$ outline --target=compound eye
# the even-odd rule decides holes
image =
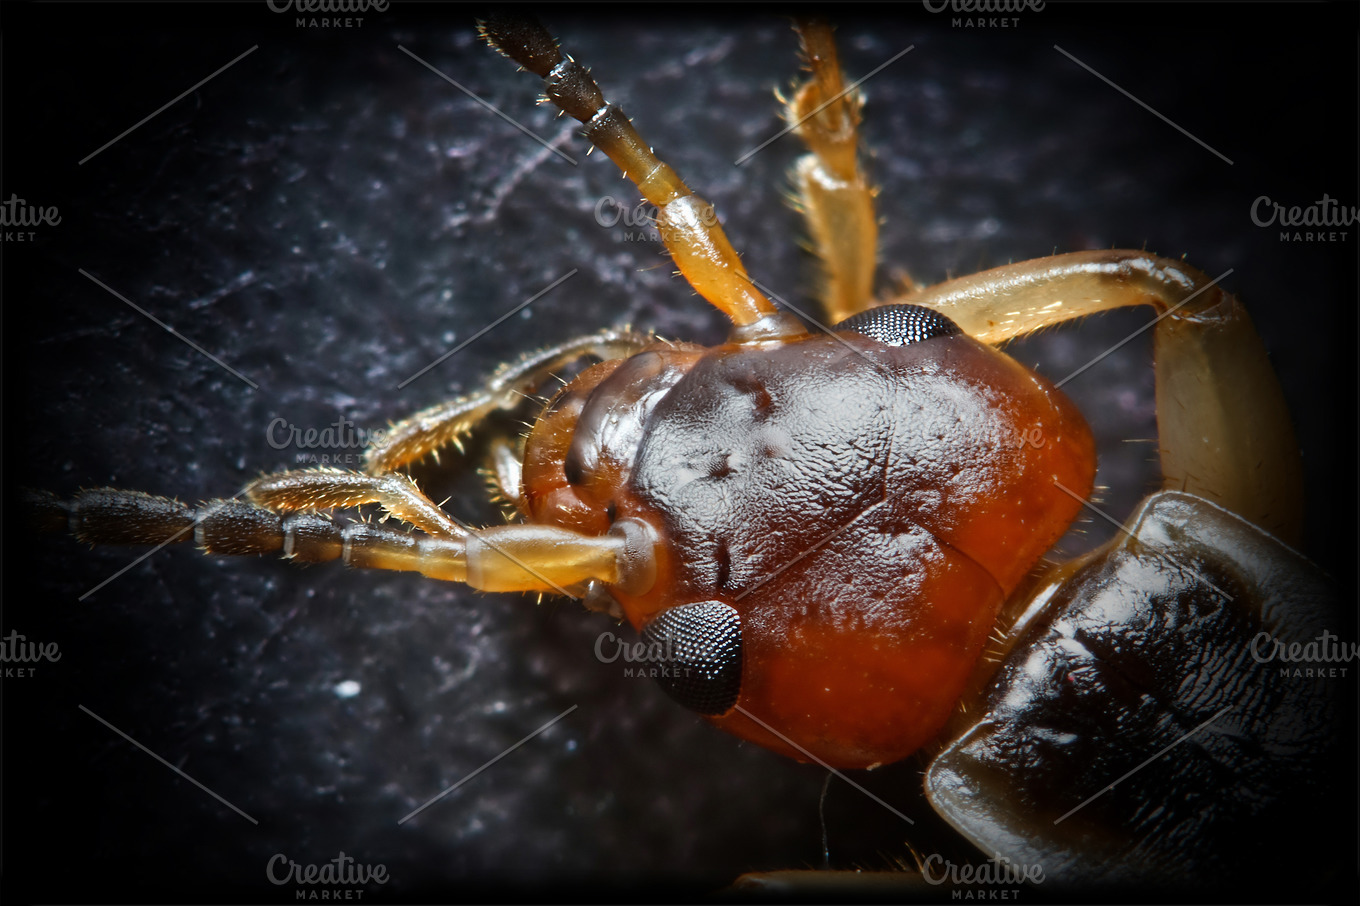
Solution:
[[[852,316],[834,326],[832,330],[851,330],[891,346],[904,346],[941,336],[951,336],[961,334],[960,328],[951,320],[933,309],[913,304],[896,304],[877,307]]]
[[[643,627],[640,637],[651,653],[654,644],[660,646],[659,670],[656,679],[667,694],[685,707],[704,715],[721,715],[730,710],[739,698],[742,674],[741,622],[738,611],[716,600],[673,607],[661,613]]]

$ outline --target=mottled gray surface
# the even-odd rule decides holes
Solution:
[[[461,10],[396,5],[350,30],[298,29],[260,4],[215,30],[181,30],[172,12],[123,9],[105,25],[48,8],[10,19],[6,39],[6,193],[61,208],[62,224],[6,249],[8,496],[19,482],[60,492],[107,483],[196,499],[231,494],[257,473],[291,465],[299,450],[269,447],[271,420],[321,429],[341,416],[369,429],[471,386],[500,361],[568,334],[626,321],[676,338],[717,340],[722,322],[678,280],[655,244],[595,224],[599,199],[636,197],[568,121],[533,103],[536,81],[480,45]],[[392,880],[364,899],[559,898],[619,885],[635,896],[696,896],[747,870],[819,864],[821,772],[734,741],[591,653],[608,621],[572,605],[475,595],[421,578],[204,558],[186,548],[157,552],[82,601],[77,598],[138,556],[50,537],[27,549],[11,503],[4,628],[61,644],[62,660],[5,685],[6,901],[293,899],[264,878],[271,854],[319,864],[344,853],[388,868]],[[861,76],[912,43],[916,48],[866,84],[885,264],[927,281],[1057,251],[1142,245],[1230,278],[1258,322],[1296,414],[1309,468],[1312,548],[1333,569],[1347,561],[1352,475],[1348,402],[1328,396],[1351,385],[1355,242],[1286,244],[1248,218],[1258,194],[1304,205],[1325,193],[1355,203],[1353,106],[1322,101],[1317,80],[1353,76],[1354,48],[1340,32],[1237,36],[1207,17],[1195,33],[1152,27],[1165,8],[1142,11],[1135,31],[1113,30],[1095,13],[1053,5],[1006,31],[950,29],[944,16],[845,21],[839,34],[848,72]],[[547,19],[664,157],[717,206],[752,275],[802,307],[811,264],[798,248],[799,220],[780,199],[797,145],[785,137],[737,168],[731,161],[781,129],[771,93],[795,74],[795,41],[774,15],[731,21],[621,11],[618,20]],[[1146,334],[1068,385],[1101,439],[1105,506],[1120,519],[1155,478],[1150,439],[1155,433]],[[832,861],[873,866],[918,851],[967,852],[924,813],[917,762],[856,778],[920,821],[912,828],[838,782],[827,800]],[[1059,379],[1148,319],[1124,312],[1014,346],[1017,356]],[[581,161],[572,167],[417,64],[399,43]],[[577,276],[405,388],[396,385],[574,267]],[[254,817],[253,826],[80,712],[83,704]],[[1053,50],[1055,42],[1236,161],[1231,167]],[[405,825],[400,818],[572,705],[571,715]],[[215,69],[258,43],[245,60],[80,167],[74,163]],[[82,268],[258,384],[254,390],[80,275]],[[429,476],[461,518],[496,520],[475,483]]]

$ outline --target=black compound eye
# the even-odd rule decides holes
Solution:
[[[834,326],[832,330],[851,330],[891,346],[903,346],[937,337],[957,335],[963,333],[953,321],[933,309],[913,304],[898,304],[877,307],[852,316]]]
[[[741,622],[738,611],[716,600],[673,607],[660,614],[642,628],[641,637],[651,653],[654,645],[659,645],[657,680],[668,695],[687,708],[704,715],[720,715],[730,710],[739,698],[742,674]]]

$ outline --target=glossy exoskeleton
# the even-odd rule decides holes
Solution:
[[[483,392],[412,417],[369,454],[367,474],[316,470],[263,478],[246,490],[250,502],[220,501],[196,509],[125,491],[89,491],[67,503],[45,500],[49,519],[94,542],[159,543],[178,533],[217,553],[281,552],[300,560],[342,559],[351,565],[411,570],[488,589],[578,593],[600,609],[619,612],[668,653],[666,690],[723,728],[787,754],[843,767],[866,767],[901,758],[937,735],[970,682],[997,614],[1042,553],[1066,528],[1091,488],[1095,456],[1082,418],[1057,390],[986,345],[1119,304],[1153,304],[1168,315],[1158,330],[1158,373],[1166,486],[1204,492],[1209,501],[1287,538],[1297,531],[1298,471],[1282,403],[1250,325],[1235,300],[1187,266],[1136,252],[1081,253],[1017,265],[918,292],[883,308],[855,289],[865,268],[828,276],[827,306],[840,322],[824,333],[779,314],[745,273],[706,206],[640,143],[626,121],[542,31],[504,20],[488,27],[488,39],[547,81],[550,99],[587,124],[587,134],[629,174],[653,203],[681,272],[735,323],[729,343],[708,349],[618,330],[568,343],[504,369]],[[572,380],[541,413],[520,454],[497,459],[501,489],[526,518],[522,524],[474,532],[453,521],[394,471],[453,441],[562,365],[589,354],[605,360]],[[820,31],[804,30],[816,77],[790,106],[811,149],[802,188],[813,231],[828,262],[847,236],[872,249],[872,217],[862,216],[870,194],[854,161],[842,177],[845,126],[821,117],[857,118],[855,99],[815,109],[835,92]],[[416,535],[364,523],[338,524],[313,511],[375,502],[422,531]],[[932,773],[937,805],[964,815],[972,780],[943,759]],[[1113,584],[1088,572],[1058,578],[1035,602],[1088,601],[1071,583]],[[1004,819],[991,812],[955,823],[985,846]],[[1310,714],[1301,746],[1314,751],[1325,712]],[[1040,448],[1014,442],[1033,428],[1050,441]],[[1222,435],[1196,443],[1207,412]],[[1252,600],[1257,588],[1245,582],[1231,600]],[[1007,796],[989,793],[978,799],[990,809]],[[1090,570],[1114,568],[1093,557]]]

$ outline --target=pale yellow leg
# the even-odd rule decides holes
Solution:
[[[994,344],[1084,315],[1126,306],[1151,305],[1158,313],[1154,334],[1158,420],[1164,487],[1194,493],[1236,512],[1285,541],[1297,545],[1302,532],[1302,470],[1287,407],[1261,341],[1241,303],[1191,266],[1138,251],[1113,250],[1073,253],[1012,264],[917,291],[899,300],[925,306],[945,314],[975,339]]]
[[[787,103],[784,116],[811,152],[797,160],[793,173],[799,209],[803,212],[821,266],[822,278],[819,293],[830,323],[836,323],[873,306],[873,285],[877,256],[877,227],[873,192],[859,163],[857,128],[864,99],[857,88],[846,90],[830,26],[819,20],[799,20],[796,25],[811,78],[801,86]]]
[[[556,526],[510,525],[475,530],[458,539],[434,538],[414,534],[402,536],[369,534],[359,544],[349,543],[344,559],[350,566],[417,572],[431,578],[465,583],[478,590],[553,593],[579,597],[587,581],[598,580],[613,585],[625,580],[629,566],[627,540],[620,534],[590,536]]]
[[[109,488],[86,490],[67,502],[46,494],[36,499],[44,529],[67,529],[91,544],[168,544],[196,540],[206,554],[249,555],[277,552],[298,562],[313,563],[340,560],[352,567],[419,572],[431,578],[461,582],[486,591],[526,591],[581,596],[591,581],[599,581],[635,594],[644,594],[655,583],[655,535],[645,523],[632,519],[619,519],[605,536],[590,536],[555,526],[511,525],[467,531],[442,515],[432,520],[408,507],[432,506],[411,485],[412,495],[384,485],[407,480],[396,476],[375,477],[356,473],[314,471],[291,473],[255,483],[250,489],[252,500],[212,500],[195,509],[167,498]],[[361,522],[342,524],[320,514],[290,510],[319,509],[378,502],[438,531],[430,535]]]
[[[252,503],[286,519],[291,512],[376,503],[428,534],[395,532],[362,523],[336,531],[342,545],[334,554],[353,567],[419,572],[431,578],[461,582],[483,591],[526,591],[580,596],[589,581],[596,580],[639,594],[649,590],[655,579],[655,535],[645,523],[632,519],[617,520],[607,535],[593,536],[557,526],[518,524],[472,529],[457,524],[420,493],[413,481],[398,475],[377,476],[328,470],[287,473],[253,483],[246,492]],[[261,533],[257,520],[250,522],[251,531]]]

